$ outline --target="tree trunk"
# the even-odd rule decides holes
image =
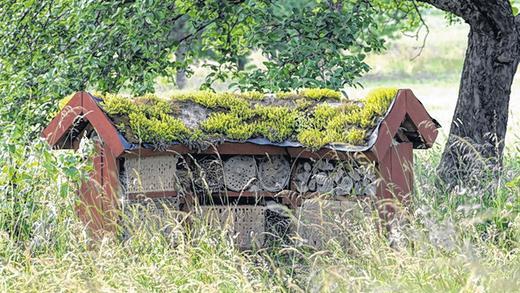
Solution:
[[[247,63],[247,57],[243,56],[239,56],[237,61],[237,69],[238,71],[242,71],[244,70]]]
[[[449,137],[438,170],[440,177],[451,187],[456,185],[482,187],[482,183],[489,184],[485,178],[497,178],[501,169],[507,124],[510,95],[512,82],[518,65],[518,40],[518,31],[514,26],[510,29],[511,33],[505,35],[503,31],[497,31],[496,23],[484,22],[480,19],[476,24],[469,23],[471,27],[468,39],[468,45],[461,80],[459,95],[451,126]]]
[[[187,81],[186,74],[186,70],[183,68],[178,68],[176,72],[176,74],[175,81],[178,88],[179,89],[184,89],[186,85]],[[186,47],[182,44],[176,49],[175,54],[176,62],[180,63],[184,63],[185,59]]]

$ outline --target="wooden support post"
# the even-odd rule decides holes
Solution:
[[[117,223],[119,216],[119,212],[118,195],[120,191],[119,170],[118,162],[111,149],[105,145],[103,149],[103,167],[102,171],[103,181],[103,207],[104,227],[106,232],[115,232],[117,227]]]
[[[100,146],[96,145],[97,154],[93,159],[93,165],[94,169],[91,173],[88,180],[83,182],[79,192],[79,197],[80,199],[76,209],[81,220],[83,221],[90,231],[96,234],[104,229],[103,220],[103,208],[102,197],[103,193],[102,158],[102,154]]]
[[[413,184],[413,147],[412,143],[401,143],[396,145],[392,145],[390,149],[382,160],[378,162],[378,167],[381,179],[378,185],[378,190],[377,194],[379,203],[379,208],[383,218],[388,220],[392,219],[398,205],[405,205],[409,203]]]

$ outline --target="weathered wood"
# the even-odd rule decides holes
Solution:
[[[337,184],[335,189],[334,190],[334,195],[339,196],[346,196],[351,194],[353,189],[354,184],[353,180],[349,177],[347,176],[343,176]]]
[[[315,178],[317,187],[316,186],[316,191],[320,193],[328,193],[332,192],[333,188],[334,188],[333,179],[329,177],[329,175],[325,172],[320,172],[316,174],[315,173],[314,178]]]
[[[367,189],[366,186],[373,184],[377,178],[373,164],[369,163],[362,164],[354,160],[338,161],[322,160],[314,163],[311,161],[301,161],[296,164],[296,168],[293,177],[292,185],[294,189],[301,193],[317,192],[320,194],[330,194],[335,196],[360,195],[373,194],[373,187]]]
[[[258,177],[261,188],[268,191],[272,192],[276,192],[280,191],[286,187],[290,178],[291,169],[291,165],[289,161],[283,156],[273,155],[275,156],[268,156],[262,157],[257,159],[258,167]]]
[[[224,173],[225,185],[229,190],[236,191],[241,191],[246,190],[251,188],[256,189],[257,185],[257,165],[254,157],[250,156],[234,156],[224,161]]]
[[[312,168],[309,162],[304,162],[306,163],[298,164],[296,168],[292,182],[292,183],[294,187],[298,192],[303,193],[310,191],[309,188],[308,184],[312,174],[311,171]]]
[[[197,162],[194,168],[195,172],[195,184],[200,190],[204,191],[208,191],[211,193],[222,191],[224,190],[224,182],[225,174],[223,164],[220,159],[216,156],[207,156]]]

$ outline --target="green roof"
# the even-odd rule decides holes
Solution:
[[[288,141],[297,142],[314,150],[331,143],[341,143],[356,146],[363,146],[367,144],[367,139],[387,111],[398,90],[394,88],[380,88],[372,91],[365,98],[358,100],[350,100],[343,97],[340,92],[327,89],[304,89],[294,92],[282,92],[274,94],[265,94],[256,92],[234,93],[227,92],[217,93],[206,91],[179,93],[167,98],[160,98],[154,95],[146,95],[138,97],[128,97],[111,94],[100,94],[95,96],[103,100],[99,104],[128,142],[135,144],[164,144],[181,143],[190,146],[223,140],[244,141],[255,138],[264,138],[275,144]]]

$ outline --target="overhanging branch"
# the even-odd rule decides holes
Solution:
[[[503,35],[507,35],[512,33],[515,28],[515,21],[511,5],[508,0],[474,0],[474,2],[481,14],[485,16],[492,27],[495,33]]]
[[[452,13],[462,18],[467,21],[471,18],[472,14],[476,12],[473,5],[471,0],[418,0],[418,1],[429,4],[443,11]]]

